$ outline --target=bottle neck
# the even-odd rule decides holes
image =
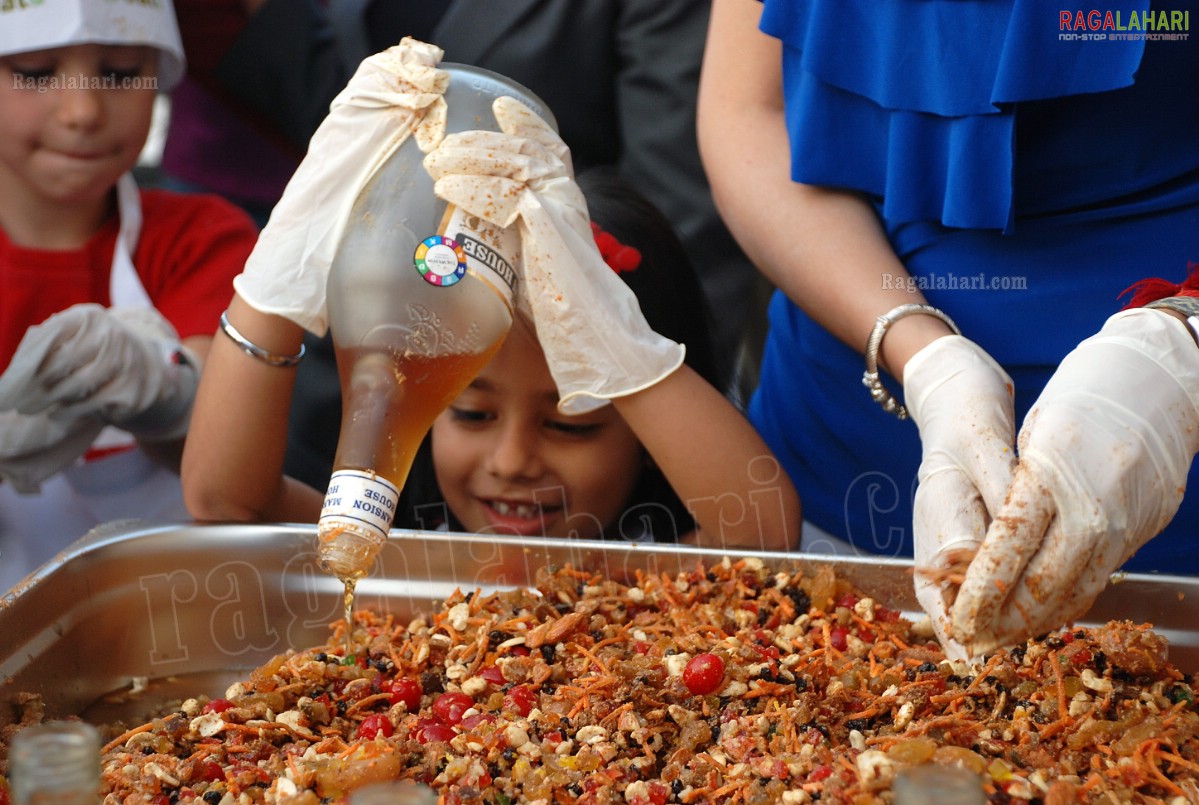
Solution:
[[[20,731],[13,740],[10,759],[12,783],[13,805],[94,805],[98,801],[100,782],[100,738],[97,730],[87,723],[61,721],[27,727]]]

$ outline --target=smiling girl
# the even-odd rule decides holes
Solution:
[[[751,549],[786,549],[798,543],[801,509],[791,482],[749,423],[719,390],[725,386],[714,368],[708,317],[699,283],[670,222],[628,183],[609,172],[591,171],[580,177],[599,250],[606,260],[598,270],[616,272],[632,291],[651,330],[686,347],[684,364],[653,384],[581,414],[563,414],[558,390],[532,322],[518,316],[497,355],[434,424],[414,464],[398,506],[394,526],[537,537],[678,541]],[[218,341],[201,389],[194,434],[187,447],[184,477],[194,515],[200,519],[316,521],[324,494],[282,476],[283,424],[266,412],[286,413],[291,381]],[[264,336],[289,330],[279,317],[267,317],[236,296],[229,315]],[[297,326],[290,339],[274,337],[272,349],[293,351],[301,336]],[[263,414],[250,423],[250,408]],[[258,369],[256,383],[248,373]]]

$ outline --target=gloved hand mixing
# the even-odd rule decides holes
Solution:
[[[492,106],[502,132],[470,131],[450,135],[424,159],[439,197],[493,223],[506,227],[519,220],[524,257],[520,304],[530,314],[560,396],[559,409],[567,415],[596,409],[611,399],[648,388],[680,367],[684,347],[655,333],[647,323],[631,290],[605,263],[595,244],[583,195],[573,180],[568,147],[540,117],[512,97],[499,97]]]
[[[1112,572],[1171,521],[1181,502],[1191,461],[1199,449],[1199,348],[1185,327],[1158,310],[1136,309],[1113,315],[1098,334],[1082,342],[1062,362],[1027,417],[1018,439],[1019,459],[1008,496],[991,525],[952,608],[952,635],[979,654],[1061,626],[1084,613],[1107,583]]]
[[[198,363],[179,342],[173,327],[153,309],[111,309],[95,304],[79,304],[56,314],[26,332],[7,370],[0,377],[0,411],[14,411],[27,417],[43,416],[50,422],[66,426],[82,422],[115,425],[146,441],[167,441],[182,438],[186,431],[198,379]],[[5,429],[32,427],[44,435],[32,437],[42,448],[82,428],[69,427],[56,435],[38,419],[4,418]],[[13,436],[2,440],[15,446],[23,441]]]
[[[993,515],[999,508],[1009,484],[1014,460],[1013,384],[1004,370],[974,342],[955,334],[935,340],[912,357],[904,368],[904,401],[919,430],[923,450],[914,505],[914,532],[917,599],[928,614],[948,655],[964,658],[965,650],[949,639],[949,603],[946,585],[926,574],[930,570],[946,570],[972,554],[981,542]]]

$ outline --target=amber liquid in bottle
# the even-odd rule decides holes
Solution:
[[[503,339],[478,353],[425,356],[392,355],[387,352],[361,349],[338,350],[337,359],[342,368],[348,415],[344,420],[334,465],[339,468],[330,486],[325,509],[339,505],[336,491],[344,483],[386,484],[377,495],[372,493],[347,501],[354,514],[343,518],[336,529],[319,531],[320,551],[324,567],[343,581],[347,656],[351,650],[353,600],[355,582],[369,571],[383,545],[377,531],[354,521],[357,514],[381,524],[383,535],[390,526],[398,493],[404,485],[418,449],[436,417],[464,390],[496,353]],[[389,497],[385,490],[389,487],[395,494]]]
[[[371,470],[401,488],[405,482],[416,452],[435,419],[471,382],[498,351],[501,341],[478,353],[431,356],[391,355],[384,352],[372,352],[359,348],[337,351],[338,366],[348,366],[341,379],[351,396],[362,395],[370,404],[362,405],[362,400],[354,400],[355,417],[368,417],[374,420],[366,424],[352,418],[342,427],[335,463],[336,467]]]

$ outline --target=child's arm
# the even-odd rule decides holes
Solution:
[[[732,403],[686,364],[645,391],[612,399],[612,404],[628,423],[695,518],[698,529],[689,540],[705,546],[781,550],[798,547],[801,528],[800,500],[787,474],[756,431]]]
[[[248,354],[223,333],[215,335],[200,382],[183,458],[182,477],[185,500],[191,513],[199,520],[222,521],[272,521],[315,522],[319,516],[323,494],[283,475],[289,409],[296,373],[294,368],[274,366]],[[278,355],[294,355],[300,351],[304,330],[285,318],[260,312],[235,295],[227,315],[231,324],[250,342]]]

